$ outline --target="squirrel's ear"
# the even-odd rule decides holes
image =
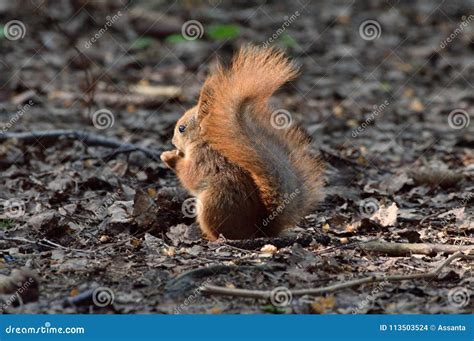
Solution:
[[[207,78],[201,90],[198,102],[198,106],[197,104],[198,109],[196,117],[197,121],[200,122],[209,114],[210,110],[210,106],[212,101],[213,93],[213,78],[212,76],[208,78]]]

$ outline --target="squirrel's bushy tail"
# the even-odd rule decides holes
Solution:
[[[320,160],[310,153],[310,142],[306,134],[297,127],[288,111],[282,109],[273,111],[268,107],[268,99],[279,87],[296,76],[297,70],[289,60],[278,50],[253,47],[248,47],[241,50],[234,59],[230,68],[218,67],[217,71],[209,77],[203,87],[198,106],[198,118],[200,122],[202,136],[213,148],[244,169],[248,171],[259,189],[261,198],[268,210],[269,216],[260,224],[263,231],[266,227],[270,227],[269,235],[288,225],[297,223],[322,197],[322,166]]]

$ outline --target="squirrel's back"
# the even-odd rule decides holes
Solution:
[[[249,173],[255,184],[266,212],[263,219],[259,216],[259,221],[251,222],[263,234],[273,235],[288,225],[297,223],[303,217],[308,214],[318,201],[322,199],[322,177],[323,169],[320,159],[310,152],[310,139],[296,124],[287,110],[271,110],[268,104],[268,99],[279,87],[296,76],[297,72],[291,62],[280,52],[274,49],[248,47],[240,51],[229,69],[220,67],[204,84],[198,106],[201,131],[201,137],[217,152]]]

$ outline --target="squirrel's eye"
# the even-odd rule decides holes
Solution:
[[[182,133],[186,130],[186,126],[184,125],[180,125],[178,128],[179,132]]]

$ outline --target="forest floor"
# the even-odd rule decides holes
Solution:
[[[6,313],[468,313],[474,311],[472,259],[456,259],[435,277],[400,281],[383,280],[310,296],[293,294],[290,290],[322,287],[371,275],[424,274],[439,266],[453,252],[410,252],[401,255],[366,250],[365,241],[473,246],[474,128],[472,117],[474,102],[474,8],[464,1],[381,1],[374,5],[351,1],[235,3],[228,1],[202,1],[122,4],[118,1],[25,1],[26,5],[4,0],[0,2],[0,22],[5,31],[0,36],[0,208],[0,280],[2,311]],[[169,148],[175,120],[195,102],[202,82],[218,57],[227,63],[235,50],[246,43],[263,44],[270,39],[285,49],[301,68],[301,76],[272,98],[272,106],[284,109],[312,135],[314,151],[320,151],[326,163],[326,197],[316,211],[276,240],[208,242],[202,239],[197,225],[182,213],[183,201],[188,198],[175,176],[155,157]],[[202,292],[202,285],[273,291],[271,299],[216,295]],[[189,20],[197,20],[198,39],[184,40],[180,29]],[[6,30],[13,19],[19,21],[20,37]],[[42,132],[55,130],[55,134],[40,136]]]

